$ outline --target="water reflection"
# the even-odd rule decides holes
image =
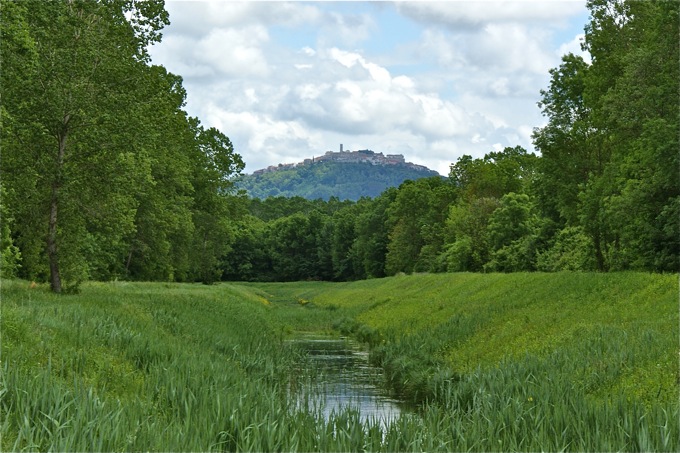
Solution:
[[[325,418],[346,408],[357,410],[363,419],[380,421],[383,426],[400,417],[401,409],[397,400],[391,398],[381,386],[382,380],[381,370],[369,364],[368,353],[364,351],[354,342],[345,338],[313,337],[302,337],[294,341],[295,345],[306,353],[309,360],[307,366],[312,368],[313,372],[308,385],[315,387],[308,393],[318,400],[314,403],[320,406]]]

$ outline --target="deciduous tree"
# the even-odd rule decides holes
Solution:
[[[62,2],[44,2],[36,1],[3,3],[3,32],[14,35],[2,43],[3,65],[2,77],[3,104],[12,123],[7,134],[3,134],[3,166],[14,195],[12,206],[20,230],[17,235],[18,243],[27,254],[46,254],[52,291],[61,292],[63,279],[69,288],[88,276],[89,270],[85,256],[92,245],[92,224],[102,226],[108,242],[115,246],[132,230],[136,203],[128,181],[137,179],[128,174],[136,171],[128,149],[117,146],[140,119],[130,116],[130,108],[136,101],[135,92],[148,58],[146,47],[160,38],[160,30],[168,21],[161,1],[138,2],[125,0],[100,2],[70,0]],[[42,260],[33,255],[28,262],[35,263]],[[44,241],[44,250],[35,245]],[[29,273],[40,272],[36,265]]]

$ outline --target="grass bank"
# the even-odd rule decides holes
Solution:
[[[671,401],[677,399],[679,338],[678,333],[679,321],[678,276],[634,273],[567,273],[549,274],[527,273],[523,274],[445,274],[406,276],[336,285],[316,295],[312,301],[323,307],[334,307],[351,310],[355,320],[379,334],[376,340],[392,342],[418,338],[436,348],[427,348],[430,354],[440,358],[455,372],[462,374],[499,365],[502,361],[517,360],[527,355],[545,357],[559,350],[584,349],[579,355],[603,361],[613,354],[617,344],[620,366],[619,373],[608,383],[652,402],[659,399]]]
[[[78,296],[54,296],[46,288],[19,281],[2,281],[0,411],[1,450],[111,451],[116,450],[211,451],[388,451],[629,450],[678,451],[678,276],[639,274],[459,274],[406,276],[350,283],[226,284],[212,286],[146,283],[88,283]],[[284,340],[297,331],[344,331],[372,344],[372,359],[384,367],[387,384],[402,397],[421,403],[420,416],[404,416],[384,433],[349,410],[325,421],[318,410],[295,401],[293,393],[301,378],[300,359]]]
[[[305,284],[270,285],[271,292],[306,294],[315,305],[343,314],[334,326],[371,344],[373,361],[384,368],[386,380],[397,396],[425,405],[424,418],[434,426],[442,424],[454,450],[467,449],[495,450],[497,441],[506,450],[678,450],[678,408],[680,401],[678,276],[636,273],[551,273],[511,274],[455,274],[415,275],[330,285],[320,291]]]

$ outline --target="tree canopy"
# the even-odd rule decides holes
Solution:
[[[373,166],[343,167],[331,173],[328,166],[312,165],[291,173],[281,169],[268,179],[250,180],[261,199],[236,192],[234,178],[245,166],[226,135],[187,115],[181,77],[149,63],[148,46],[159,39],[168,19],[161,0],[139,2],[134,0],[41,2],[3,2],[0,48],[2,59],[2,183],[0,187],[0,269],[2,276],[48,281],[55,292],[75,290],[83,279],[121,279],[213,282],[220,280],[348,280],[386,276],[404,272],[486,272],[590,270],[680,272],[680,132],[678,10],[676,3],[663,1],[590,0],[583,49],[590,54],[590,61],[573,54],[565,54],[538,102],[548,123],[532,133],[537,154],[513,146],[475,158],[465,154],[452,163],[449,178],[404,175],[378,189]]]
[[[37,280],[48,279],[54,292],[74,289],[87,278],[149,278],[206,279],[205,263],[216,265],[217,257],[198,257],[189,251],[199,242],[198,235],[221,246],[210,248],[210,254],[221,254],[229,240],[228,227],[212,225],[229,221],[228,211],[224,206],[229,177],[244,167],[226,137],[211,129],[204,130],[196,119],[189,118],[183,110],[185,96],[181,78],[149,63],[148,46],[161,38],[161,28],[169,23],[162,1],[113,0],[105,2],[83,1],[45,2],[39,1],[3,2],[2,53],[2,104],[3,181],[8,189],[2,200],[14,221],[12,236],[23,260],[18,276]]]

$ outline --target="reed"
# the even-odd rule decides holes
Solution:
[[[339,285],[312,298],[315,305],[352,313],[338,326],[360,338],[360,332],[370,332],[371,360],[385,370],[386,383],[398,397],[423,405],[422,418],[432,425],[423,432],[439,432],[444,419],[452,428],[441,442],[454,450],[641,450],[663,451],[678,449],[678,396],[680,390],[677,275],[659,275],[635,273],[592,274],[566,273],[552,274],[469,274],[417,275]],[[428,444],[428,448],[437,449],[440,443]]]
[[[440,276],[420,275],[334,285],[315,282],[284,284],[195,285],[132,283],[87,283],[79,295],[55,297],[46,288],[19,281],[2,281],[0,408],[1,450],[112,451],[116,450],[211,451],[555,451],[568,450],[675,451],[679,450],[677,276],[634,274],[554,274],[482,275],[457,274]],[[390,422],[362,418],[353,408],[337,410],[327,418],[318,402],[315,370],[286,339],[300,331],[330,331],[340,328],[372,345],[372,360],[383,367],[386,382],[398,394],[419,404],[418,410]]]
[[[6,451],[33,450],[79,451],[150,450],[177,451],[268,451],[353,450],[367,442],[375,446],[383,442],[376,429],[347,410],[325,419],[314,395],[307,395],[307,404],[298,403],[302,388],[314,389],[303,382],[292,389],[292,379],[311,379],[314,374],[304,368],[304,359],[281,336],[294,328],[278,319],[281,310],[264,304],[255,293],[245,298],[242,289],[225,286],[206,288],[196,285],[128,284],[87,284],[80,295],[56,298],[43,287],[27,292],[26,282],[3,282],[1,409],[2,449]]]

